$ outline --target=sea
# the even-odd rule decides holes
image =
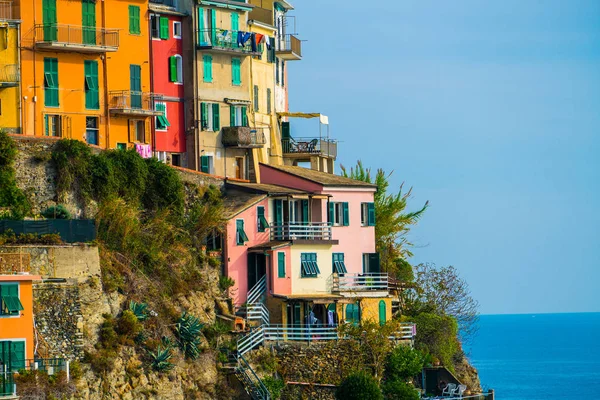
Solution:
[[[498,400],[600,399],[600,313],[567,313],[557,314],[481,315],[478,324],[480,329],[470,343],[466,343],[465,348],[473,365],[478,369],[483,388],[494,389]]]

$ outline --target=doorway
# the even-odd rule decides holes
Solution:
[[[261,279],[266,275],[266,255],[262,253],[248,253],[248,261],[247,265],[248,277],[248,292],[257,284],[257,282]]]

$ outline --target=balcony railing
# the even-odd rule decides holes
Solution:
[[[317,138],[291,138],[287,139],[282,139],[283,154],[301,155],[312,154],[335,158],[337,157],[337,141],[329,139]]]
[[[0,86],[8,86],[12,84],[16,85],[20,80],[19,66],[15,64],[6,64],[4,65],[0,65]]]
[[[278,57],[288,60],[300,60],[302,57],[302,47],[301,42],[295,35],[287,34],[282,37],[276,41],[276,50]]]
[[[261,55],[258,51],[258,44],[252,45],[252,41],[251,36],[247,38],[243,45],[241,43],[240,32],[242,35],[251,35],[247,32],[235,31],[218,28],[212,29],[205,29],[197,31],[198,42],[197,45],[199,49],[209,49],[218,51],[238,53],[248,55]]]
[[[332,229],[328,222],[319,223],[321,222],[317,222],[313,223],[287,223],[280,225],[271,225],[270,229],[271,235],[271,240],[332,240]]]
[[[150,2],[151,4],[160,5],[168,7],[176,7],[176,0],[150,0]]]
[[[268,24],[274,26],[274,14],[273,10],[266,9],[259,7],[254,7],[252,11],[249,13],[248,18],[249,20],[253,20]]]
[[[119,31],[116,29],[102,29],[71,25],[47,24],[39,24],[35,26],[35,43],[38,48],[46,48],[52,50],[73,50],[85,52],[98,52],[117,51],[119,46]]]
[[[222,144],[227,147],[250,148],[259,148],[264,146],[266,142],[266,138],[262,129],[254,129],[247,127],[222,127]]]
[[[365,274],[349,273],[341,274],[333,273],[333,283],[332,292],[354,292],[358,291],[362,292],[367,291],[387,291],[389,287],[388,273],[363,273]]]
[[[144,116],[148,116],[161,115],[163,112],[155,110],[155,100],[158,96],[153,93],[140,92],[136,91],[124,91],[109,91],[109,109],[112,114],[122,114]]]
[[[339,339],[337,326],[325,327],[297,326],[275,325],[269,325],[264,327],[265,340],[276,341],[300,341],[335,340]]]
[[[31,271],[30,260],[30,253],[0,253],[0,275],[9,275],[29,273]]]
[[[13,14],[12,10],[13,2],[11,1],[1,0],[0,3],[0,20],[9,20],[13,19]]]

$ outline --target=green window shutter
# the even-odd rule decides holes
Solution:
[[[131,101],[131,108],[142,108],[141,78],[141,66],[137,65],[130,65],[130,81]]]
[[[386,316],[386,305],[384,300],[380,300],[379,305],[379,322],[381,326],[385,325],[387,319]]]
[[[215,9],[211,9],[211,42],[214,46],[215,45],[217,41],[217,34],[216,23],[217,25],[216,11]]]
[[[92,45],[96,43],[96,33],[95,29],[96,23],[96,18],[95,9],[96,5],[95,1],[91,0],[82,0],[82,23],[83,35],[82,39],[84,44],[92,44]]]
[[[206,82],[209,83],[213,81],[212,70],[212,56],[208,55],[204,55],[203,58],[203,67],[204,75],[203,79],[205,83]]]
[[[266,95],[267,101],[267,114],[271,114],[271,108],[272,110],[271,103],[271,90],[269,87],[267,90],[267,97]]]
[[[373,203],[368,203],[367,207],[368,209],[368,226],[374,226],[376,225],[375,210],[375,204]]]
[[[178,81],[177,70],[177,60],[175,56],[171,56],[170,58],[169,56],[169,81],[172,82],[176,82]]]
[[[137,33],[136,26],[136,6],[131,5],[130,4],[128,8],[129,14],[129,34],[133,34]]]
[[[11,344],[11,364],[10,366],[12,371],[17,371],[25,368],[25,341],[12,341]]]
[[[235,116],[236,112],[235,106],[231,105],[230,106],[230,126],[232,127],[237,126],[236,122],[236,118]]]
[[[347,202],[343,202],[345,203],[342,203],[343,213],[343,226],[349,226],[349,206]]]
[[[208,156],[201,156],[201,172],[207,173],[211,172],[209,170],[209,160]]]
[[[54,58],[44,58],[44,66],[45,86],[44,90],[45,104],[46,106],[57,107],[59,106],[59,93],[58,70],[58,59]]]
[[[290,139],[291,137],[290,123],[289,121],[285,121],[281,123],[282,137],[282,139]]]
[[[213,103],[212,105],[213,131],[217,132],[220,131],[220,104],[216,103]]]
[[[279,252],[278,255],[278,277],[281,278],[285,278],[286,274],[285,267],[285,253],[283,252]]]
[[[198,34],[197,43],[200,45],[205,45],[204,37],[203,33],[205,29],[204,22],[204,9],[200,7],[198,9],[198,31],[197,36]]]
[[[207,130],[208,128],[208,104],[202,101],[201,106],[201,129],[203,130]]]
[[[247,241],[249,240],[244,230],[244,220],[236,220],[236,242],[238,245],[242,245]]]
[[[237,33],[238,30],[239,32],[239,14],[235,13],[231,13],[231,30]]]
[[[85,96],[85,109],[100,109],[99,100],[99,89],[98,82],[99,84],[98,73],[98,65],[97,61],[85,60],[84,63],[84,72],[85,80],[84,78]]]
[[[301,200],[302,210],[302,220],[304,224],[308,224],[309,222],[309,204],[308,200]]]
[[[166,17],[160,17],[159,22],[160,35],[160,39],[164,40],[169,39],[169,19]]]
[[[241,60],[238,58],[232,58],[232,84],[236,86],[242,85],[241,84]]]
[[[242,118],[242,126],[245,127],[249,126],[248,123],[247,112],[247,108],[246,106],[242,106],[241,108]]]
[[[42,0],[42,16],[44,28],[43,27],[44,41],[57,41],[57,13],[56,0]]]
[[[259,111],[259,87],[256,85],[254,85],[254,111],[257,112]]]
[[[280,226],[282,225],[283,221],[283,201],[281,200],[274,200],[275,216],[274,214],[275,221],[275,225]]]
[[[268,227],[269,229],[269,225],[268,222],[265,217],[265,208],[261,206],[257,208],[257,213],[258,231],[261,232],[265,232]]]
[[[329,225],[333,225],[335,218],[335,203],[333,202],[329,202],[328,205],[328,222],[331,224]]]

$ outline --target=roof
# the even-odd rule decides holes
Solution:
[[[244,191],[263,194],[276,195],[303,194],[307,194],[310,192],[299,190],[277,185],[269,184],[250,183],[238,182],[233,183],[228,181],[226,183],[226,189],[229,188]]]
[[[248,248],[248,251],[263,251],[274,250],[292,245],[290,241],[278,241],[274,240],[276,241],[271,241],[258,245]]]
[[[267,197],[265,194],[261,194],[241,192],[236,191],[235,195],[225,195],[223,200],[225,212],[225,218],[230,219],[254,205]]]
[[[274,165],[261,164],[261,166],[272,168],[304,179],[324,186],[335,187],[356,187],[377,189],[377,185],[344,177],[337,175],[314,170],[296,166]]]

